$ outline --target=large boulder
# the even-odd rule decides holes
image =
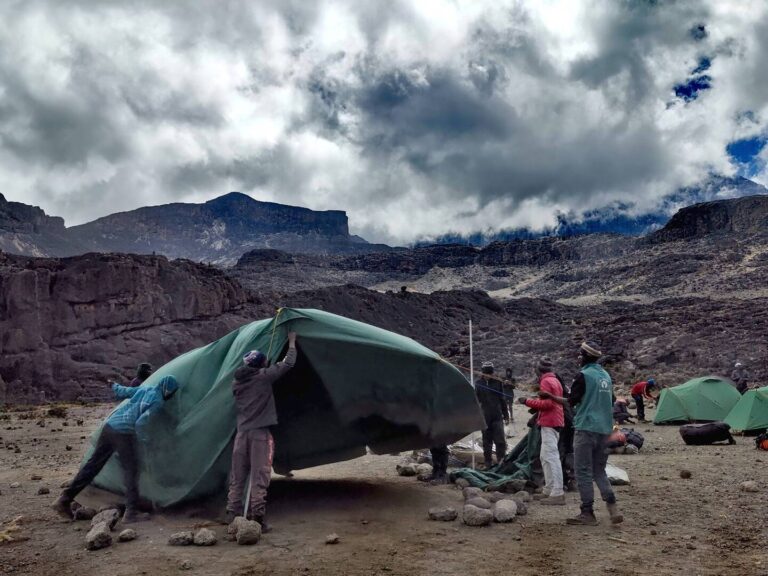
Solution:
[[[465,525],[472,526],[487,526],[492,522],[493,518],[492,510],[480,508],[472,505],[465,505],[463,509],[462,518]]]
[[[493,508],[493,517],[495,522],[503,523],[512,522],[517,514],[517,506],[514,500],[501,500],[496,502]]]
[[[110,546],[112,543],[112,539],[111,530],[105,521],[100,523],[93,525],[87,534],[85,540],[87,549],[92,551],[101,549]]]

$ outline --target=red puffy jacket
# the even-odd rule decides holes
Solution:
[[[540,427],[563,427],[565,423],[564,418],[564,409],[561,404],[550,399],[544,399],[530,398],[526,400],[526,406],[538,411],[538,417],[537,422]],[[563,397],[563,392],[562,386],[553,372],[542,374],[539,383],[541,391],[549,392],[552,396]]]

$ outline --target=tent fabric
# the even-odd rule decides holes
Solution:
[[[513,481],[521,481],[534,486],[542,486],[544,482],[539,456],[541,443],[540,427],[534,426],[528,432],[506,456],[501,462],[485,471],[480,471],[469,467],[455,470],[449,475],[452,481],[462,478],[468,481],[470,485],[487,491],[505,490],[505,485],[511,482],[514,486],[519,484]]]
[[[180,390],[146,428],[150,443],[140,446],[140,494],[161,508],[223,492],[226,488],[236,423],[232,384],[234,372],[242,363],[243,354],[255,348],[264,352],[272,363],[281,359],[287,348],[287,333],[294,330],[298,336],[297,365],[273,386],[279,423],[273,430],[276,448],[274,466],[279,473],[363,456],[367,447],[378,454],[409,450],[456,441],[485,425],[471,385],[458,369],[416,341],[366,324],[318,310],[282,308],[274,318],[249,323],[206,346],[188,352],[158,369],[142,386],[154,386],[163,376],[174,375],[180,383]],[[123,492],[122,471],[113,457],[95,481],[97,486],[116,492]]]
[[[768,429],[768,386],[761,388],[747,391],[733,408],[724,421],[734,430],[744,431],[761,430]]]
[[[738,402],[741,396],[730,380],[714,376],[707,376],[690,380],[680,385],[662,390],[654,420],[654,424],[695,421],[718,421],[723,420]]]

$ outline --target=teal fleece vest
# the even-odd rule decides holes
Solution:
[[[611,434],[613,426],[612,403],[612,380],[608,373],[598,364],[593,363],[583,366],[581,370],[585,380],[585,394],[577,407],[574,422],[575,429],[603,434]]]

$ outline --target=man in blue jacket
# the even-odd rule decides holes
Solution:
[[[112,388],[117,399],[130,399],[122,404],[108,417],[101,431],[91,456],[81,468],[71,483],[63,492],[52,508],[64,518],[72,519],[71,505],[77,495],[94,480],[113,454],[117,453],[124,475],[126,506],[123,522],[130,523],[138,520],[137,506],[139,498],[138,487],[139,466],[138,459],[137,440],[146,441],[146,426],[153,416],[161,410],[165,402],[173,396],[180,387],[174,376],[164,376],[155,386],[143,387],[130,387],[113,384]]]

